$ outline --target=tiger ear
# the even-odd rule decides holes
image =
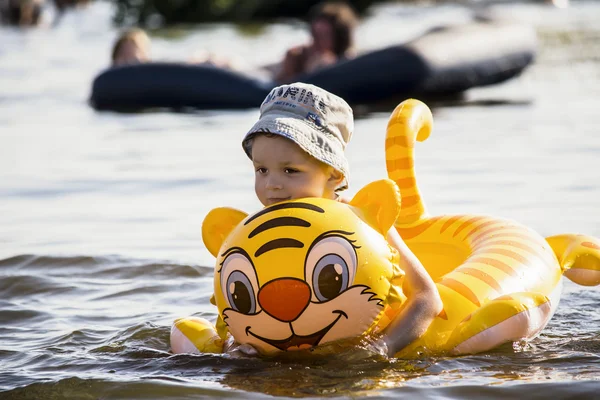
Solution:
[[[395,182],[389,179],[384,179],[372,182],[363,187],[354,197],[349,204],[362,210],[365,221],[366,222],[385,236],[389,230],[394,224],[401,210],[401,199],[400,192]]]
[[[217,257],[220,248],[224,241],[231,232],[240,222],[246,218],[248,214],[232,208],[224,207],[220,207],[210,211],[205,218],[202,225],[202,238],[205,245],[209,252],[215,257]]]

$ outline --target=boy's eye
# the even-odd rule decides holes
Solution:
[[[284,171],[286,174],[291,174],[299,172],[297,169],[291,168],[285,168]]]
[[[256,172],[258,172],[260,174],[265,174],[267,171],[267,169],[263,167],[258,167],[257,169],[256,167]]]

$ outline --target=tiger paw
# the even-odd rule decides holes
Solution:
[[[222,353],[224,344],[215,327],[211,322],[203,318],[195,317],[188,317],[175,320],[171,328],[170,340],[172,352],[176,354],[187,353],[197,354],[208,353]]]
[[[564,234],[545,238],[554,251],[561,267],[564,271],[564,275],[572,281],[580,285],[587,286],[595,286],[600,284],[600,240],[594,237],[584,235],[570,234]]]
[[[471,314],[458,325],[451,335],[449,342],[452,346],[451,353],[455,355],[468,354],[473,354],[489,350],[505,343],[519,340],[532,338],[538,334],[552,316],[553,308],[549,298],[541,294],[525,292],[521,292],[501,296],[489,302]]]

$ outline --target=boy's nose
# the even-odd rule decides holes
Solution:
[[[269,178],[267,181],[266,188],[270,190],[273,190],[282,189],[283,186],[282,185],[278,180],[273,178]]]

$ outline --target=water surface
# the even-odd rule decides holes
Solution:
[[[600,391],[600,290],[580,287],[567,281],[558,311],[540,336],[527,344],[508,345],[482,355],[413,361],[383,360],[361,349],[330,358],[262,360],[211,355],[191,356],[169,354],[169,326],[176,317],[193,314],[215,320],[216,310],[210,303],[213,259],[201,243],[201,220],[212,207],[227,205],[252,212],[260,206],[253,193],[253,171],[240,146],[240,138],[257,116],[257,110],[179,114],[167,112],[133,114],[97,113],[86,104],[92,78],[106,65],[116,30],[110,24],[111,6],[101,3],[68,15],[57,28],[23,31],[0,27],[0,319],[0,395],[2,399],[212,397],[260,398],[269,395],[298,397],[341,396],[452,398],[589,398]],[[516,219],[546,236],[573,231],[600,236],[600,134],[600,3],[575,1],[566,11],[540,5],[497,5],[490,10],[495,16],[534,24],[539,38],[538,61],[519,78],[502,85],[470,91],[465,102],[434,107],[435,127],[430,139],[417,147],[418,181],[430,213],[485,213]],[[197,49],[220,51],[254,65],[278,59],[286,47],[307,39],[302,25],[267,25],[253,35],[227,24],[156,33],[153,37],[153,53],[156,58],[185,59]],[[358,47],[370,48],[408,39],[436,24],[467,22],[471,11],[452,4],[438,7],[383,5],[359,27]],[[350,195],[372,180],[384,177],[383,142],[389,110],[359,118],[348,154],[352,171]]]

